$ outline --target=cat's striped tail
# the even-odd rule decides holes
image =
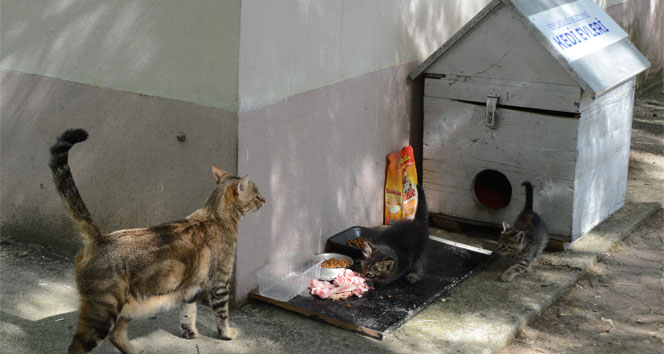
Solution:
[[[68,162],[68,154],[73,145],[79,142],[85,141],[89,135],[84,129],[73,129],[63,132],[57,139],[56,143],[51,146],[50,150],[51,156],[49,164],[52,172],[55,185],[57,190],[63,199],[64,203],[82,236],[85,246],[89,246],[97,239],[102,236],[97,226],[92,219],[88,210],[80,195],[79,191],[74,181]]]

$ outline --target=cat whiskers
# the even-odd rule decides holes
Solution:
[[[259,210],[265,202],[263,198],[259,199],[257,197],[253,197],[248,203],[243,206],[240,207],[241,211],[242,211],[243,215],[253,210]]]

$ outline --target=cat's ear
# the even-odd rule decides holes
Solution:
[[[503,221],[502,223],[503,229],[503,233],[505,230],[506,232],[509,227],[510,229],[510,225],[507,222]]]
[[[378,263],[379,269],[383,272],[387,272],[391,271],[394,265],[395,261],[392,259],[388,259]]]
[[[242,178],[237,182],[236,189],[237,193],[239,194],[248,190],[249,188],[249,181],[248,176],[246,176]]]
[[[213,165],[211,167],[214,178],[215,176],[215,181],[218,183],[222,178],[229,175],[229,174],[218,167]]]
[[[519,231],[514,237],[517,242],[522,243],[524,242],[525,238],[525,232],[523,231]]]
[[[362,251],[362,253],[365,259],[369,258],[371,255],[373,251],[371,246],[369,242],[365,242],[365,246]]]

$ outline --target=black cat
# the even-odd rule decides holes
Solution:
[[[424,253],[429,236],[428,225],[428,211],[424,193],[420,185],[416,185],[419,197],[415,218],[411,221],[401,221],[384,230],[376,237],[367,242],[363,250],[362,273],[365,278],[369,280],[376,286],[384,286],[405,276],[406,281],[412,284],[422,279],[426,264]]]

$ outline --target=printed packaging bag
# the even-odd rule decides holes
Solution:
[[[398,152],[388,154],[388,162],[385,189],[385,224],[390,225],[402,220],[413,220],[416,212],[418,197],[416,186],[418,182],[414,156],[412,147],[409,145],[403,148]]]

